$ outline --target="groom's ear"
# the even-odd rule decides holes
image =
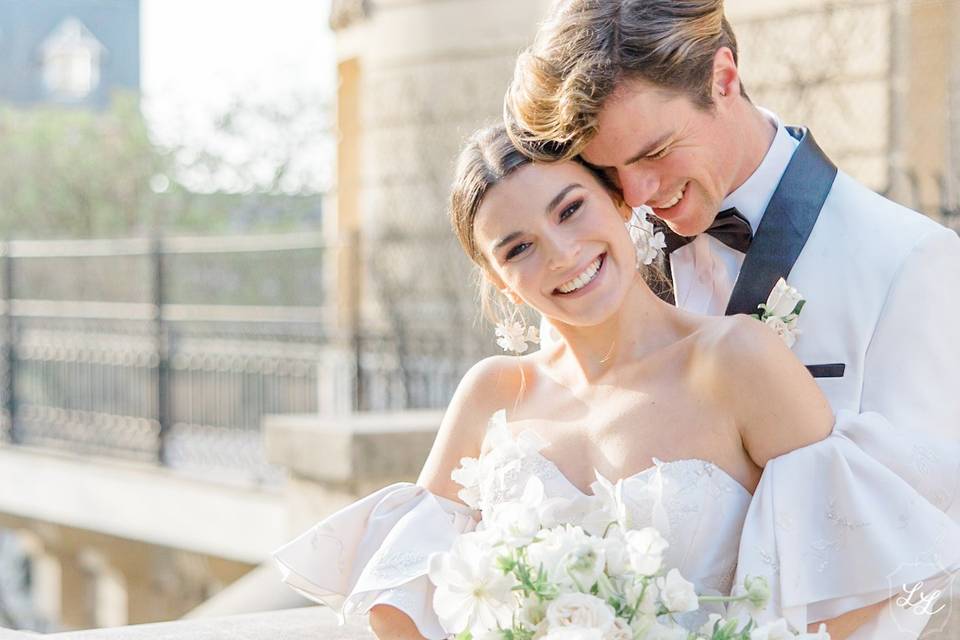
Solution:
[[[740,96],[740,81],[738,68],[732,50],[727,47],[720,47],[715,54],[714,58],[711,94],[715,104],[719,104],[722,101]]]

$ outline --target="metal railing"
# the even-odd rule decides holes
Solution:
[[[323,253],[329,249],[317,233],[230,237],[7,242],[3,247],[0,316],[0,433],[12,443],[46,446],[161,463],[170,467],[271,481],[282,473],[264,462],[259,425],[264,413],[316,413],[319,353],[327,340],[329,327]]]

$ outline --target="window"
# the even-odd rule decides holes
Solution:
[[[88,29],[77,18],[68,18],[61,23],[42,44],[43,78],[44,84],[50,94],[57,98],[68,100],[80,100],[86,97],[96,89],[100,81],[100,70],[104,47]]]

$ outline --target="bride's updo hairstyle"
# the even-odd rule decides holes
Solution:
[[[722,47],[728,47],[737,61],[737,43],[734,32],[725,17],[723,0],[563,0],[555,4],[551,14],[539,30],[533,45],[519,56],[505,102],[505,117],[514,140],[527,154],[542,160],[573,158],[596,136],[599,112],[622,81],[642,80],[671,95],[684,95],[697,107],[707,111],[713,107],[711,91],[715,53]],[[741,95],[748,99],[741,83]]]
[[[489,264],[477,245],[474,228],[477,213],[487,193],[498,184],[509,178],[512,173],[534,161],[518,149],[511,140],[504,125],[500,124],[478,130],[467,141],[459,156],[456,166],[450,200],[449,212],[450,222],[462,248],[478,268],[481,304],[484,316],[496,323],[498,316],[494,310],[496,295],[495,287],[483,276],[483,270],[490,270]],[[621,193],[605,174],[585,163],[580,162],[608,192],[615,203],[619,205],[623,203]]]

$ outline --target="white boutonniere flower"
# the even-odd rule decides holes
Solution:
[[[780,278],[768,297],[766,303],[758,305],[760,313],[751,315],[769,326],[784,340],[788,347],[793,347],[799,334],[803,333],[797,328],[798,319],[806,301],[797,289],[787,284],[786,279]]]

